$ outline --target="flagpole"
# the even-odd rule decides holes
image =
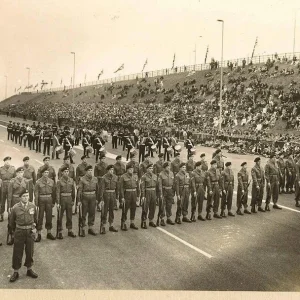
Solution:
[[[222,23],[222,39],[221,56],[221,63],[220,80],[220,97],[219,104],[220,108],[219,115],[219,131],[221,131],[222,127],[222,95],[223,77],[223,47],[224,29],[224,21],[220,19],[217,20],[217,21]]]
[[[73,110],[74,100],[74,96],[75,80],[75,52],[72,52],[70,53],[74,55],[73,73],[73,83],[72,98],[72,118],[73,116]]]

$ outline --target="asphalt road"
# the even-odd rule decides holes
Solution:
[[[109,232],[105,235],[89,236],[74,239],[66,237],[62,240],[51,241],[46,239],[46,231],[42,231],[42,242],[35,245],[34,269],[40,276],[35,280],[25,277],[26,267],[20,270],[20,279],[14,283],[9,283],[9,277],[12,273],[11,267],[12,247],[4,245],[0,248],[0,288],[29,289],[92,289],[111,290],[115,289],[132,290],[184,290],[207,291],[300,291],[300,245],[299,232],[300,210],[294,206],[294,195],[280,195],[279,203],[285,208],[281,211],[271,209],[271,212],[210,221],[148,229],[114,233]],[[13,143],[7,140],[6,129],[0,126],[0,160],[8,155],[12,156],[12,164],[17,167],[22,165],[22,158],[28,155],[31,159],[31,164],[37,169],[42,163],[43,156]],[[232,163],[234,172],[240,169],[241,162],[248,161],[249,171],[253,164],[253,156],[240,156],[233,154],[225,154]],[[114,155],[122,153],[121,149],[112,151],[110,142],[106,148],[109,153],[108,163],[114,163]],[[7,214],[4,222],[0,224],[0,241],[5,242],[6,236]],[[214,149],[201,147],[197,147],[197,159],[203,151],[209,160]],[[121,210],[115,212],[115,226],[120,229]],[[62,160],[54,160],[50,163],[57,169],[62,164]],[[79,164],[82,150],[76,149],[77,153],[75,162]],[[138,208],[136,225],[140,226],[141,208]],[[97,212],[95,228],[99,232],[100,216]],[[77,235],[77,216],[73,216],[73,225]],[[181,158],[186,160],[186,152],[182,151]],[[53,218],[53,234],[56,228],[55,218]],[[94,165],[94,156],[88,161]],[[177,209],[173,206],[173,215]]]

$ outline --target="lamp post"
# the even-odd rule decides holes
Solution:
[[[197,55],[196,56],[197,51],[196,48],[197,50],[196,45],[196,41],[195,43],[194,57],[194,71],[196,71],[196,57]],[[199,36],[199,38],[202,38],[202,36]]]
[[[219,115],[219,131],[221,131],[222,127],[222,95],[223,77],[223,47],[224,29],[224,21],[220,19],[217,20],[217,21],[222,23],[222,39],[221,56],[221,62],[220,79],[220,99],[219,104],[220,108]]]
[[[28,70],[28,83],[27,88],[29,92],[29,90],[30,76],[30,68],[29,67],[25,68]]]
[[[7,75],[5,75],[6,80],[5,91],[5,99],[7,99]]]

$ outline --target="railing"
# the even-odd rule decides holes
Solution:
[[[147,77],[151,78],[159,76],[164,76],[172,74],[177,74],[185,72],[197,71],[210,70],[210,62],[205,64],[200,64],[184,66],[163,69],[152,71],[121,76],[95,81],[84,83],[76,84],[74,88],[80,88],[84,87],[100,85],[123,81],[134,80],[138,77],[139,79]],[[251,60],[251,58],[244,58],[232,59],[223,61],[223,67],[227,68],[228,61],[233,63],[233,64],[237,63],[238,66],[242,66],[243,60],[245,59],[247,66],[252,59],[252,64],[258,64],[267,62],[268,59],[275,60],[275,54],[271,54],[269,55],[264,55],[254,56]],[[65,87],[60,87],[56,88],[51,88],[38,91],[41,93],[63,91]],[[289,60],[293,60],[293,53],[282,53],[277,55],[279,59],[286,58]],[[298,61],[300,58],[300,52],[295,52],[294,55]],[[68,85],[70,86],[65,86],[67,90],[73,89],[73,85]]]

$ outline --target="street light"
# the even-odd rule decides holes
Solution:
[[[194,71],[196,71],[196,43],[195,41],[195,45],[194,56]],[[199,36],[199,38],[202,38],[202,36]]]
[[[25,68],[28,70],[28,85],[27,86],[29,92],[29,88],[30,76],[30,68],[29,67]]]
[[[5,91],[5,99],[7,99],[7,75],[3,76],[6,78],[6,82]]]
[[[74,96],[75,80],[75,52],[72,52],[70,53],[74,55],[73,73],[73,78],[72,82],[73,84],[72,99],[72,118],[73,116],[73,112],[74,100]]]
[[[223,47],[224,29],[224,21],[220,19],[217,20],[217,21],[222,23],[222,40],[221,57],[221,66],[220,83],[220,99],[219,103],[220,109],[219,114],[220,112],[219,121],[219,131],[221,131],[222,127],[222,95],[223,77]]]

